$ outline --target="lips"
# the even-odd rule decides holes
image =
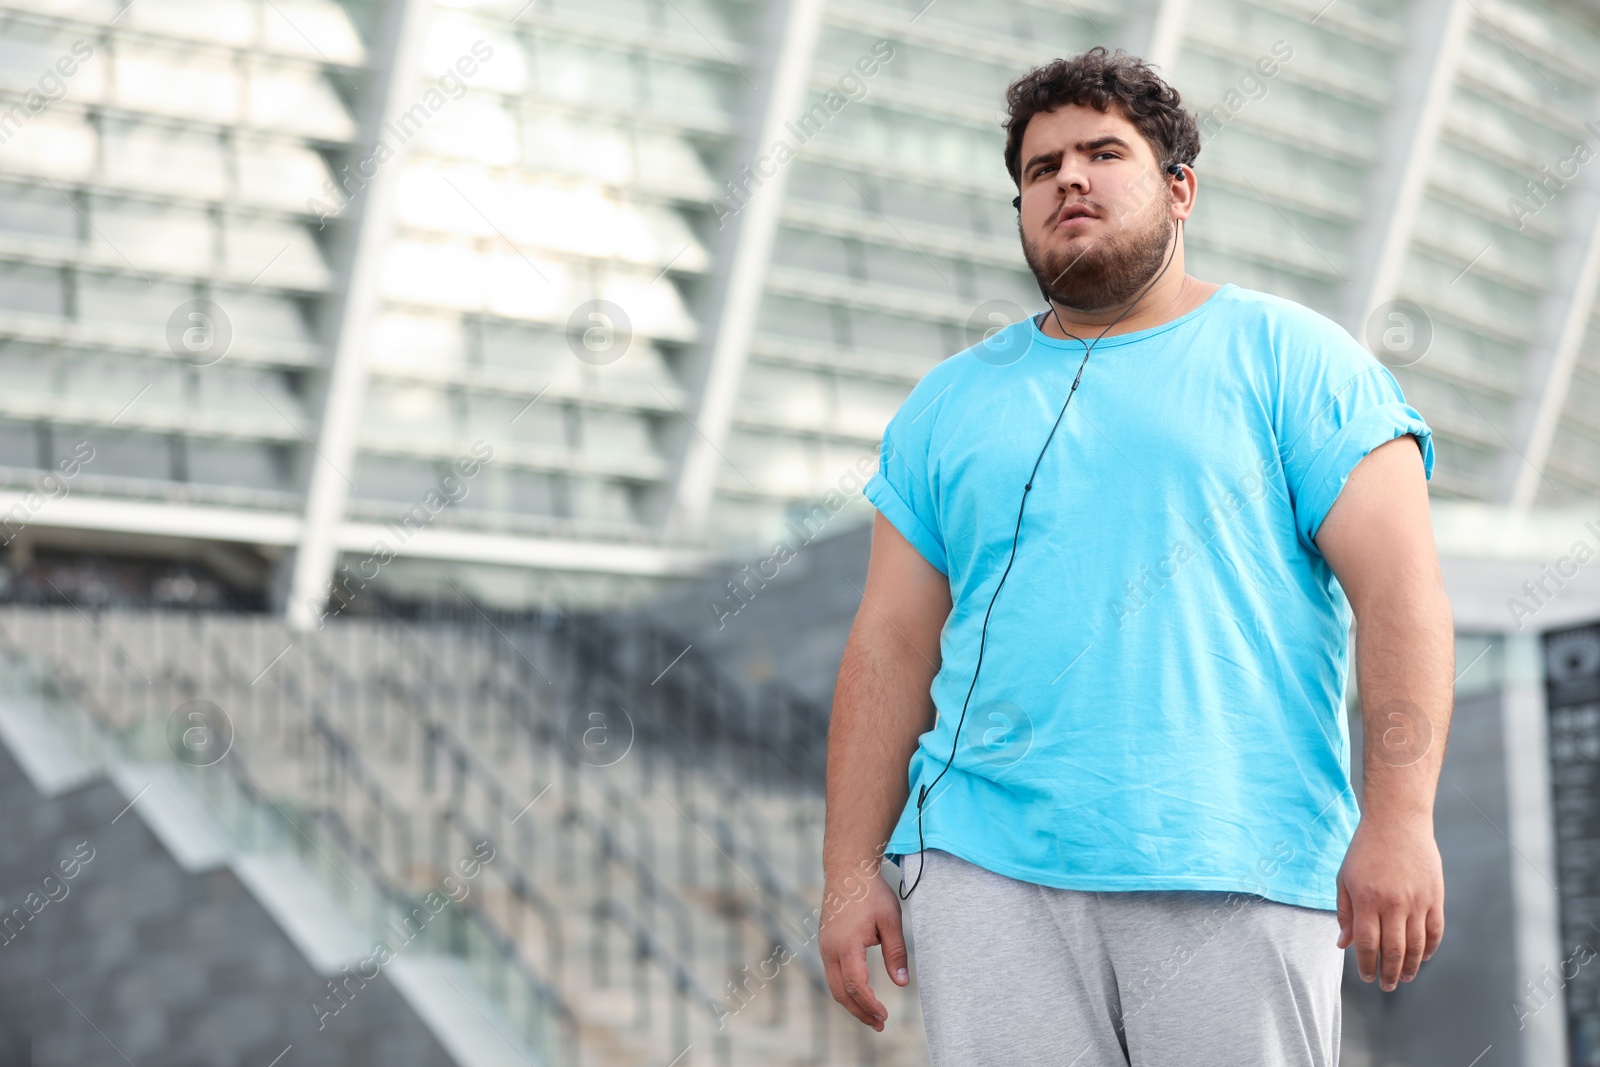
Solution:
[[[1060,211],[1056,221],[1056,225],[1062,225],[1074,219],[1083,218],[1095,218],[1095,213],[1086,204],[1079,204],[1065,205]]]

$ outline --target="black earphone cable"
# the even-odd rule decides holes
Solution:
[[[910,888],[905,888],[903,868],[897,893],[903,901],[908,899],[921,880],[926,849],[923,825],[924,804],[931,791],[952,767],[959,749],[959,738],[982,665],[988,625],[993,608],[1015,561],[1026,502],[1038,470],[1075,394],[1094,346],[1141,301],[1166,272],[1175,257],[1182,220],[1174,219],[1172,247],[1162,268],[1131,303],[1088,344],[1071,386],[1050,432],[1036,458],[1020,499],[1010,555],[989,603],[980,634],[980,644],[973,676],[957,725],[950,755],[945,766],[931,783],[919,786],[917,802],[919,845],[919,861],[917,875]],[[1083,339],[1071,334],[1062,325],[1054,301],[1045,294],[1058,327],[1064,335],[1084,345]]]

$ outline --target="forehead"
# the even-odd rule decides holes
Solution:
[[[1103,136],[1116,136],[1128,142],[1136,152],[1150,152],[1145,138],[1114,104],[1104,113],[1086,105],[1069,104],[1052,110],[1034,115],[1027,124],[1021,145],[1021,159],[1024,164],[1035,154],[1061,150],[1080,142],[1090,141]]]

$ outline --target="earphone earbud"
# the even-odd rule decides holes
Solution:
[[[1020,211],[1021,197],[1019,194],[1018,196],[1014,197],[1012,202],[1013,206],[1016,210]]]

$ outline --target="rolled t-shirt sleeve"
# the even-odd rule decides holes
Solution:
[[[1313,549],[1315,536],[1353,470],[1366,455],[1379,446],[1406,434],[1414,437],[1421,451],[1425,475],[1430,479],[1435,461],[1431,431],[1419,413],[1408,404],[1398,383],[1388,369],[1332,322],[1318,319],[1323,328],[1280,354],[1280,408],[1278,412],[1280,452],[1300,538]]]
[[[879,456],[879,468],[863,489],[866,498],[926,560],[942,574],[948,574],[947,556],[934,499],[930,467],[930,435],[935,419],[927,401],[918,395],[925,391],[919,386],[908,398],[886,427]]]

